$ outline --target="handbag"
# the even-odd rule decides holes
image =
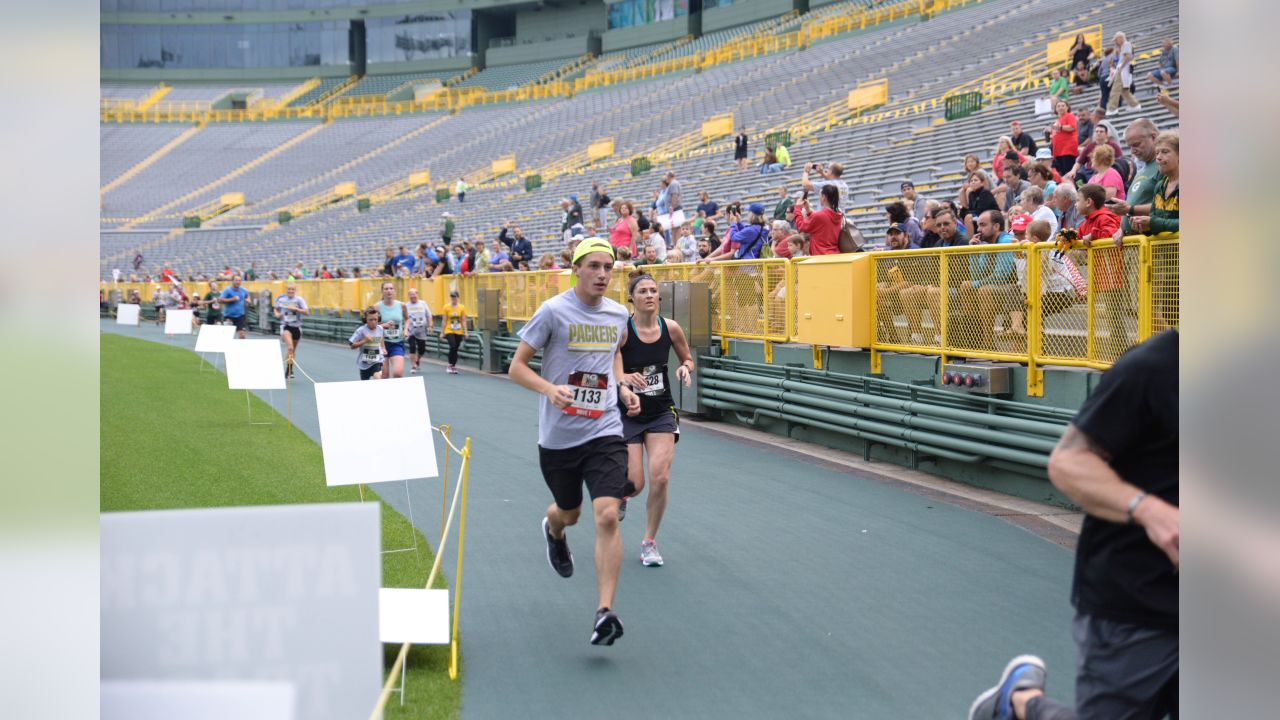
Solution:
[[[862,234],[851,221],[846,220],[843,214],[839,214],[841,226],[838,237],[838,247],[840,254],[861,252],[865,239]]]

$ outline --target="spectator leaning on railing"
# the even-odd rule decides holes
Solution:
[[[1056,187],[1052,196],[1052,208],[1058,217],[1060,229],[1078,229],[1084,221],[1084,217],[1077,208],[1078,195],[1075,188],[1069,183],[1061,183]]]
[[[1129,124],[1124,133],[1125,143],[1131,152],[1131,161],[1137,168],[1124,199],[1115,198],[1107,200],[1107,207],[1123,219],[1117,237],[1130,234],[1132,230],[1129,216],[1150,215],[1151,203],[1154,197],[1156,177],[1159,171],[1155,162],[1156,154],[1155,143],[1158,131],[1154,123],[1146,118],[1140,118]]]

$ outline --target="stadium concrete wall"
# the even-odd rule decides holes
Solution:
[[[794,0],[740,0],[732,5],[707,9],[702,12],[702,33],[708,33],[780,16],[796,8]]]

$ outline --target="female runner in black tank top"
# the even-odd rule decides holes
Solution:
[[[677,322],[660,317],[657,282],[645,273],[635,273],[629,283],[629,296],[635,310],[629,323],[627,339],[620,349],[624,373],[622,380],[638,394],[641,405],[640,413],[633,417],[623,416],[623,435],[628,447],[628,478],[635,486],[637,496],[645,485],[645,453],[648,457],[649,494],[646,505],[646,532],[641,548],[641,562],[647,566],[659,566],[664,563],[657,550],[655,539],[667,502],[667,488],[675,444],[679,434],[678,419],[671,393],[667,364],[672,348],[682,364],[676,369],[676,378],[686,386],[690,385],[694,362],[684,332]]]

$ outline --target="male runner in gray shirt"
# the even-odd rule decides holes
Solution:
[[[579,243],[572,257],[574,287],[542,304],[519,333],[522,340],[511,364],[509,375],[521,385],[540,394],[539,453],[541,470],[554,499],[541,523],[550,565],[565,579],[573,574],[573,561],[565,536],[565,527],[576,524],[581,512],[584,482],[589,492],[596,526],[596,560],[598,604],[590,643],[610,645],[624,634],[622,624],[612,609],[622,555],[618,513],[621,499],[635,491],[627,477],[627,453],[617,401],[621,398],[630,416],[639,413],[639,399],[629,388],[616,382],[622,374],[620,346],[625,342],[628,314],[623,306],[604,297],[611,279],[614,254],[611,244],[597,237]],[[540,376],[527,365],[538,350],[543,352]]]

